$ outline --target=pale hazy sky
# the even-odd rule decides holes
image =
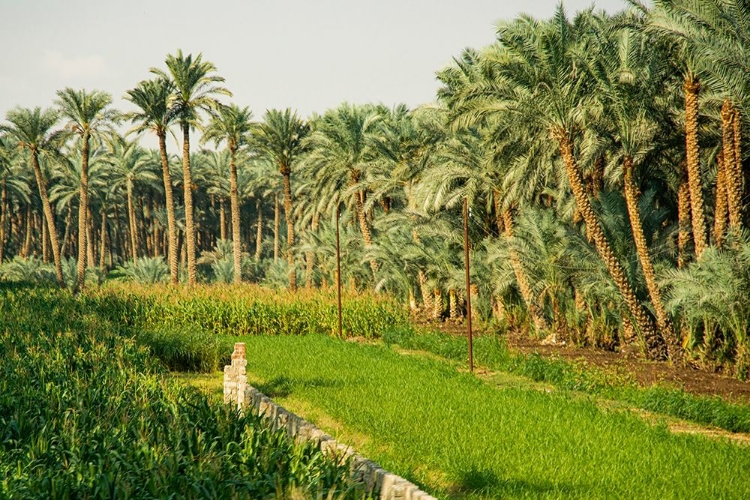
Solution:
[[[295,107],[304,117],[315,111],[322,112],[344,101],[357,103],[382,102],[390,106],[403,101],[412,107],[433,100],[436,88],[435,72],[446,65],[466,47],[483,47],[493,42],[495,21],[513,18],[522,11],[538,17],[550,17],[557,0],[366,0],[254,0],[172,1],[150,0],[0,0],[0,119],[13,107],[52,106],[56,90],[66,87],[100,89],[112,94],[119,109],[131,109],[123,99],[124,92],[149,75],[149,67],[163,67],[164,57],[180,48],[185,52],[199,53],[216,65],[238,105],[250,107],[258,119],[267,108]],[[624,0],[564,0],[569,15],[592,5],[612,13],[625,7]]]

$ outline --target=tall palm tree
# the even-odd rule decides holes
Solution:
[[[615,138],[614,143],[619,145],[622,157],[623,187],[631,227],[637,252],[659,329],[666,341],[670,357],[676,359],[680,357],[680,345],[673,331],[659,287],[638,208],[639,189],[635,181],[637,160],[646,157],[650,147],[663,148],[665,143],[659,141],[659,137],[669,136],[668,124],[660,116],[660,110],[653,108],[660,94],[666,92],[671,68],[664,64],[664,53],[660,52],[657,38],[631,28],[612,30],[605,20],[598,28],[602,36],[593,37],[587,53],[590,73],[598,84],[596,95],[612,126]],[[640,18],[633,18],[631,23],[640,23]]]
[[[58,99],[57,104],[63,118],[67,120],[65,127],[66,131],[72,136],[76,136],[80,139],[81,167],[81,183],[79,200],[78,223],[78,253],[76,289],[80,291],[85,287],[86,250],[89,206],[88,202],[90,139],[99,139],[103,134],[112,133],[113,125],[119,120],[117,111],[109,107],[113,100],[108,93],[95,90],[90,92],[66,88],[57,92]]]
[[[140,111],[129,113],[124,116],[134,123],[134,131],[140,133],[150,130],[154,132],[158,138],[167,216],[168,244],[168,259],[170,267],[170,276],[172,284],[179,283],[177,244],[177,226],[175,218],[175,204],[168,156],[166,146],[166,136],[169,128],[176,118],[176,114],[171,112],[168,102],[174,91],[174,85],[171,80],[163,78],[141,81],[134,89],[128,90],[125,98],[140,108]]]
[[[227,106],[221,106],[217,115],[215,115],[204,130],[202,140],[203,142],[214,141],[217,147],[222,142],[226,142],[230,158],[230,194],[232,229],[234,274],[233,281],[239,284],[242,280],[241,273],[241,245],[240,222],[240,201],[238,189],[237,156],[239,148],[246,143],[247,135],[251,128],[250,122],[252,114],[248,107],[241,108],[234,104]]]
[[[193,186],[190,168],[190,129],[200,125],[200,112],[213,112],[218,106],[217,95],[232,96],[231,91],[217,85],[225,79],[213,73],[216,69],[213,63],[202,60],[202,53],[193,59],[192,54],[184,55],[179,49],[175,55],[168,55],[165,61],[168,72],[152,67],[151,72],[164,79],[173,81],[175,91],[170,97],[170,107],[180,124],[183,135],[182,159],[183,181],[186,228],[185,232],[188,274],[188,282],[190,286],[195,285],[197,277],[196,262],[196,247],[194,213],[192,190]]]
[[[305,139],[310,130],[309,126],[297,116],[296,112],[288,108],[283,111],[274,109],[266,111],[262,122],[257,124],[252,131],[252,141],[253,147],[273,161],[278,167],[279,171],[283,177],[283,191],[285,216],[287,227],[287,259],[289,267],[289,286],[292,291],[296,290],[296,274],[293,247],[295,241],[291,176],[293,168],[298,161],[301,155],[307,151],[308,145]]]
[[[545,128],[556,143],[576,205],[586,224],[586,229],[626,304],[630,316],[644,338],[649,355],[655,358],[664,358],[666,354],[662,336],[654,327],[651,318],[638,299],[619,260],[611,246],[590,200],[576,153],[575,142],[576,132],[585,128],[581,120],[592,90],[592,82],[575,56],[577,32],[575,26],[569,22],[562,7],[558,8],[552,20],[546,23],[540,23],[530,18],[522,18],[516,22],[501,24],[498,28],[498,41],[506,52],[496,59],[496,69],[500,82],[496,87],[501,99],[483,107],[484,111],[501,108],[537,123]]]
[[[366,200],[366,191],[361,188],[359,183],[366,177],[372,164],[373,143],[381,116],[375,107],[344,104],[337,108],[329,111],[315,122],[314,130],[309,139],[311,150],[305,161],[306,169],[310,170],[313,181],[313,197],[326,203],[329,213],[343,200],[352,211],[359,224],[365,246],[369,247],[373,244],[371,226],[364,208]],[[370,265],[374,274],[378,268],[376,260],[371,260]]]
[[[42,110],[38,106],[32,110],[25,108],[15,108],[9,111],[6,116],[9,125],[0,125],[0,131],[6,132],[17,144],[19,148],[28,151],[34,172],[42,204],[52,248],[57,282],[61,288],[65,288],[65,282],[62,270],[59,242],[52,209],[47,192],[47,182],[43,175],[40,163],[40,156],[56,156],[60,142],[60,133],[53,133],[52,128],[59,122],[59,115],[57,111],[52,109]]]

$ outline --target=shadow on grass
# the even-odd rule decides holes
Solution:
[[[274,378],[267,382],[258,384],[256,387],[262,393],[271,398],[282,398],[290,396],[294,391],[295,388],[311,388],[322,387],[329,388],[340,387],[343,385],[343,381],[318,377],[303,380],[299,379],[293,379],[284,376],[280,376]]]
[[[562,483],[553,483],[549,481],[532,481],[516,478],[501,478],[492,470],[478,468],[474,466],[459,473],[458,481],[450,489],[450,495],[459,497],[477,494],[494,498],[503,498],[507,495],[518,496],[538,495],[550,493],[555,493],[565,496],[572,494],[574,489],[571,485]]]

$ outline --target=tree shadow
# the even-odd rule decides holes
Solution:
[[[320,377],[308,379],[294,379],[284,376],[280,376],[272,379],[267,382],[257,384],[256,387],[262,393],[271,398],[282,398],[290,396],[296,389],[322,387],[340,387],[344,383],[340,380],[328,379]]]
[[[530,481],[525,479],[501,477],[494,471],[473,466],[467,470],[460,471],[457,482],[450,489],[450,495],[459,497],[477,494],[491,498],[504,498],[508,496],[519,496],[523,497],[556,493],[563,496],[567,496],[573,493],[575,489],[572,485],[564,483],[548,481]]]

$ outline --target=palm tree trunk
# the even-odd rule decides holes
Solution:
[[[47,232],[44,224],[37,220],[37,218],[35,215],[35,223],[40,226],[41,230],[41,249],[42,259],[45,264],[48,260]]]
[[[293,250],[294,242],[294,228],[292,198],[290,177],[291,169],[287,166],[282,166],[281,171],[283,178],[283,188],[285,216],[287,227],[287,259],[289,267],[289,287],[291,291],[295,291],[297,287],[296,284],[296,273]]]
[[[274,217],[274,263],[278,262],[279,252],[279,237],[280,217],[280,213],[279,198],[278,193],[275,194]]]
[[[315,253],[309,250],[306,254],[306,288],[312,288],[313,280],[312,281],[313,270],[315,258]],[[313,215],[311,223],[311,230],[313,233],[317,232],[319,220],[319,216],[316,211]]]
[[[85,286],[85,281],[87,229],[88,205],[88,175],[89,153],[89,136],[88,132],[84,132],[82,139],[82,146],[81,181],[79,201],[78,224],[78,253],[77,268],[76,291],[82,291]]]
[[[493,188],[493,202],[495,213],[495,222],[499,236],[504,233],[504,220],[503,211],[501,205],[501,194],[499,190]]]
[[[687,169],[692,217],[692,224],[696,256],[699,260],[707,245],[706,227],[700,170],[700,162],[698,140],[698,96],[701,86],[696,76],[688,74],[684,82],[686,117],[686,145]]]
[[[233,248],[234,274],[233,279],[234,283],[241,283],[242,279],[241,260],[241,243],[240,220],[240,206],[238,190],[238,178],[236,162],[236,148],[230,148],[230,195]]]
[[[690,205],[690,192],[687,180],[682,180],[679,185],[678,190],[678,269],[683,269],[687,263],[687,249],[690,239],[691,230]]]
[[[648,251],[647,241],[645,237],[637,204],[637,189],[633,177],[633,157],[626,154],[623,159],[623,165],[624,177],[623,182],[628,213],[637,252],[657,321],[657,326],[667,344],[669,357],[674,360],[681,358],[680,345],[673,331],[670,319],[666,311],[657,282],[653,264]]]
[[[8,208],[7,197],[7,190],[6,179],[2,178],[2,186],[0,196],[0,264],[2,264],[4,258],[4,254],[6,237],[7,216]]]
[[[66,251],[68,246],[68,242],[70,238],[70,231],[72,223],[72,208],[73,207],[69,206],[66,216],[65,223],[65,228],[64,235],[62,240],[61,255],[66,255]]]
[[[220,209],[220,240],[226,240],[227,238],[226,218],[226,214],[225,201],[223,197],[220,197],[220,201],[219,205]]]
[[[183,132],[183,183],[185,214],[185,228],[186,252],[188,276],[188,282],[189,286],[195,286],[197,279],[195,226],[193,212],[192,181],[190,166],[190,139],[189,135],[190,129],[189,123],[185,122],[182,124]]]
[[[31,246],[32,222],[32,212],[31,205],[27,205],[26,210],[26,219],[25,228],[24,243],[21,252],[21,256],[24,258],[28,258],[30,253]]]
[[[510,252],[510,260],[521,295],[526,305],[530,316],[537,330],[542,331],[547,330],[549,326],[546,321],[535,297],[523,267],[521,259],[517,251],[511,245]],[[505,236],[509,242],[514,236],[514,224],[512,215],[510,210],[504,210],[502,214],[504,222]]]
[[[451,321],[456,322],[459,320],[458,306],[457,291],[452,287],[449,291],[449,317]]]
[[[444,304],[443,305],[443,301],[442,294],[439,288],[433,288],[433,306],[432,317],[434,320],[438,320],[441,318]]]
[[[624,300],[630,314],[644,339],[647,353],[651,357],[655,359],[664,359],[669,355],[665,350],[664,340],[654,326],[650,317],[638,300],[633,291],[622,267],[612,250],[586,193],[581,172],[577,164],[573,151],[573,145],[566,130],[561,127],[556,127],[552,131],[554,137],[558,142],[560,151],[566,170],[567,176],[577,204],[585,221],[588,232],[594,243],[595,247]]]
[[[370,247],[372,244],[372,236],[371,232],[364,208],[365,191],[360,191],[355,194],[357,216],[365,245],[365,247]],[[370,266],[373,273],[377,272],[379,267],[377,263],[374,259],[370,259]]]
[[[724,160],[725,183],[728,205],[730,231],[739,232],[742,226],[742,183],[741,168],[738,161],[735,157],[734,125],[735,113],[734,109],[729,99],[725,99],[721,108],[722,128],[722,149]]]
[[[102,205],[101,210],[101,227],[100,231],[101,235],[101,243],[99,259],[99,268],[101,273],[104,274],[106,267],[106,263],[105,259],[106,253],[107,229],[106,218],[106,205]]]
[[[256,236],[255,249],[255,261],[258,262],[261,256],[262,242],[263,215],[262,212],[262,203],[261,198],[256,198],[257,222]]]
[[[433,306],[433,300],[431,292],[428,286],[427,279],[424,272],[420,269],[418,272],[418,280],[422,297],[423,303],[424,308],[426,312],[432,310]]]
[[[88,205],[87,226],[87,236],[86,240],[87,242],[86,246],[87,258],[87,266],[92,269],[95,265],[93,237],[94,228],[93,223],[93,213],[91,208],[91,204]]]
[[[176,285],[179,281],[178,268],[177,239],[177,230],[171,176],[170,172],[166,147],[166,131],[160,131],[158,134],[165,198],[167,217],[168,243],[168,258],[170,269],[170,273],[171,283]]]
[[[133,266],[137,268],[138,248],[138,237],[136,229],[137,224],[133,198],[133,185],[128,181],[127,188],[128,218],[129,220],[131,251],[133,260]]]
[[[58,284],[61,288],[65,288],[65,283],[62,271],[60,252],[56,230],[51,206],[47,194],[46,186],[44,182],[41,169],[38,158],[38,154],[35,150],[32,154],[32,162],[43,209],[47,223],[53,253],[53,257],[55,265],[55,271]]]
[[[720,249],[723,245],[726,234],[727,212],[728,211],[726,184],[726,170],[727,166],[722,152],[716,156],[717,166],[717,173],[713,232],[715,245]]]

